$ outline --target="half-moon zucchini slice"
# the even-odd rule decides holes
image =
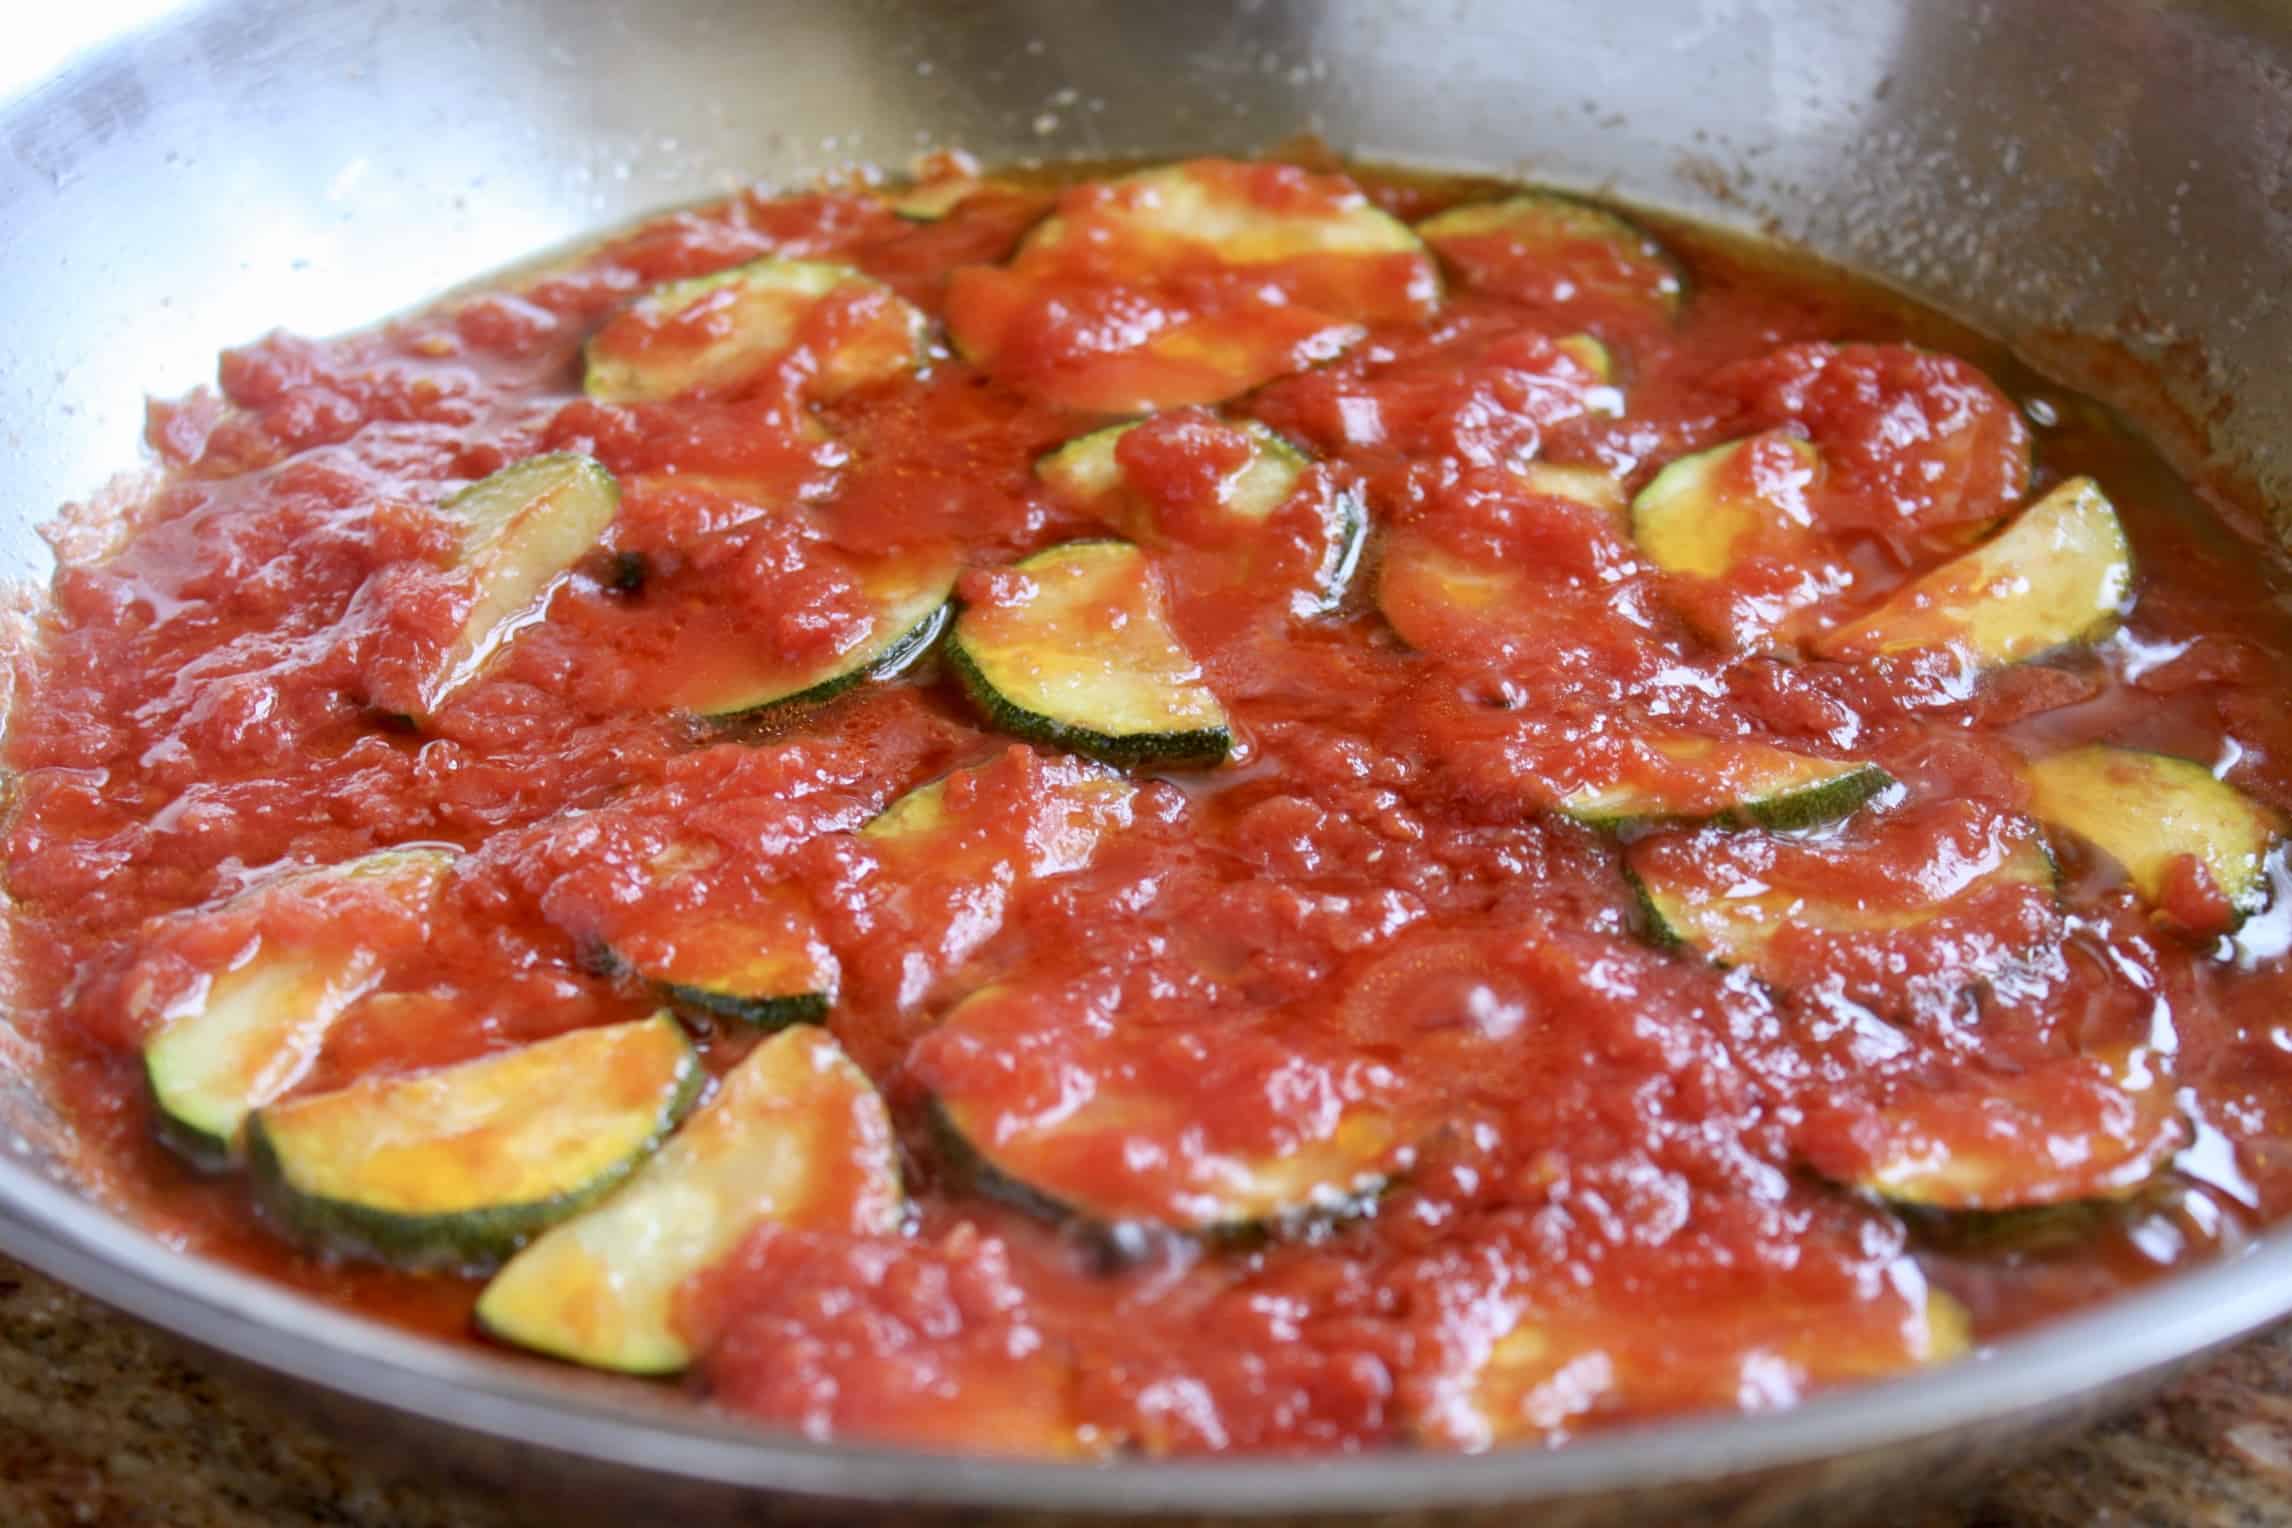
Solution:
[[[1666,571],[1708,578],[1724,577],[1744,554],[1806,537],[1813,529],[1804,504],[1805,490],[1820,470],[1820,458],[1812,443],[1784,431],[1772,431],[1684,456],[1666,465],[1631,501],[1633,537],[1652,563]]]
[[[2165,903],[2177,860],[2194,859],[2238,919],[2256,910],[2266,898],[2265,857],[2286,829],[2281,816],[2218,779],[2201,763],[2162,754],[2095,744],[2054,754],[2024,767],[2032,810],[2040,819],[2092,843],[2122,866],[2137,893],[2152,906]]]
[[[1275,515],[1295,499],[1313,464],[1301,449],[1256,421],[1224,421],[1202,414],[1179,424],[1236,459],[1204,492],[1172,503],[1169,490],[1147,491],[1134,481],[1121,455],[1121,443],[1141,427],[1140,423],[1111,426],[1071,440],[1037,461],[1035,475],[1064,502],[1099,515],[1122,534],[1149,545],[1178,541],[1223,546],[1235,583],[1257,585]],[[1313,538],[1308,566],[1291,602],[1300,617],[1323,613],[1336,607],[1358,562],[1368,519],[1359,494],[1323,483],[1311,508]]]
[[[764,1223],[882,1235],[895,1229],[904,1210],[896,1141],[885,1107],[868,1079],[822,1028],[800,1024],[761,1043],[724,1077],[713,1096],[660,1151],[601,1203],[550,1230],[513,1258],[486,1286],[475,1311],[482,1329],[502,1340],[592,1367],[639,1374],[667,1374],[686,1368],[694,1356],[676,1324],[673,1301],[683,1281],[731,1254],[748,1234]]]
[[[1367,322],[1422,318],[1438,303],[1438,271],[1416,235],[1341,177],[1312,175],[1289,166],[1206,159],[1152,169],[1068,191],[1056,213],[1028,235],[1007,265],[958,268],[949,281],[946,314],[952,338],[965,356],[1046,403],[1088,412],[1123,414],[1224,400],[1280,376],[1330,359],[1363,338]]]
[[[649,1019],[571,1032],[533,1045],[425,1072],[361,1080],[343,1089],[258,1108],[247,1124],[247,1159],[263,1202],[276,1219],[314,1246],[410,1268],[476,1268],[494,1265],[540,1231],[577,1212],[613,1188],[655,1150],[697,1096],[704,1077],[698,1058],[672,1018],[659,1013]]]
[[[1226,713],[1170,627],[1155,573],[1141,549],[1120,541],[1080,541],[1056,546],[1018,562],[1004,576],[1007,591],[995,603],[969,604],[957,616],[948,649],[949,664],[988,721],[1016,736],[1124,765],[1203,766],[1222,762],[1233,744]]]
[[[192,998],[173,1010],[142,1046],[144,1067],[161,1139],[197,1164],[218,1165],[235,1156],[247,1114],[290,1091],[315,1062],[336,1019],[384,978],[387,969],[358,913],[358,895],[369,893],[416,914],[434,897],[455,857],[443,847],[383,850],[337,865],[306,871],[256,889],[248,899],[271,897],[287,882],[308,891],[323,877],[346,889],[340,926],[303,931],[296,939],[259,935],[250,955],[209,973]]]
[[[779,885],[735,909],[700,909],[638,920],[605,945],[606,963],[652,982],[669,1005],[691,1016],[724,1019],[766,1030],[823,1019],[836,998],[841,970],[808,904],[794,888]]]
[[[1675,261],[1651,236],[1620,215],[1592,203],[1558,193],[1537,190],[1496,201],[1463,205],[1417,223],[1416,233],[1475,288],[1556,309],[1590,322],[1608,314],[1641,321],[1670,321],[1685,299],[1685,282]]]
[[[2064,648],[2094,642],[2113,629],[2127,608],[2134,578],[2130,544],[2111,504],[2091,479],[2079,477],[2061,484],[1990,540],[1921,577],[1858,620],[1827,633],[1817,646],[1825,656],[1853,659],[1930,647],[1955,646],[1984,668],[2024,662]]]
[[[1931,1087],[1910,1089],[1854,1120],[1852,1129],[1825,1129],[1804,1152],[1808,1167],[1832,1180],[1899,1206],[1953,1213],[1992,1213],[2119,1199],[2139,1191],[2188,1140],[2169,1077],[2159,1070],[2167,1058],[2137,1048],[2111,1055],[2062,1056],[2010,1073],[1972,1072]]]
[[[1598,467],[1562,464],[1536,460],[1515,468],[1514,474],[1528,490],[1534,493],[1585,505],[1621,519],[1627,507],[1621,485],[1613,475]]]
[[[574,453],[553,453],[517,462],[484,478],[447,501],[441,511],[458,524],[460,542],[452,570],[470,581],[473,599],[452,641],[430,670],[418,697],[422,717],[433,714],[477,678],[522,630],[543,618],[552,595],[576,562],[594,547],[619,510],[619,490],[614,476],[592,458]]]
[[[743,645],[737,633],[722,633],[726,640],[681,643],[678,654],[681,671],[666,697],[668,706],[716,721],[749,721],[828,701],[869,680],[893,678],[923,657],[946,628],[957,569],[949,557],[936,551],[874,560],[855,573],[869,620],[863,637],[829,656],[798,661]]]
[[[812,348],[815,369],[809,383],[813,396],[828,400],[921,365],[928,326],[922,314],[881,283],[849,267],[832,263],[768,257],[710,275],[671,282],[644,295],[602,326],[585,347],[585,391],[605,402],[644,402],[731,391],[750,382],[801,345]]]
[[[1024,838],[1026,876],[1046,876],[1066,873],[1086,865],[1105,833],[1128,824],[1137,787],[1117,771],[1078,759],[1036,757],[1031,774],[1045,812],[1005,813],[1006,797],[992,796],[993,825],[1013,828]],[[921,855],[935,865],[945,865],[981,824],[982,801],[972,782],[983,780],[1004,763],[998,759],[939,778],[904,794],[859,828],[859,837],[896,856]],[[949,799],[959,793],[965,798],[957,805]]]
[[[1246,1240],[1365,1210],[1408,1163],[1410,1145],[1395,1114],[1372,1102],[1302,1112],[1246,1147],[1225,1138],[1219,1120],[1206,1117],[1201,1066],[1187,1061],[1186,1040],[1166,1030],[1132,1030],[1110,1015],[1107,1028],[1065,1043],[1075,1051],[1059,1069],[1055,1106],[1049,1107],[1026,1069],[1043,1063],[1038,1053],[1004,1063],[1001,1054],[1041,1052],[1041,1026],[1066,1015],[1041,1016],[1026,989],[995,985],[960,1003],[924,1042],[917,1074],[931,1090],[937,1138],[953,1172],[977,1192],[1054,1223],[1076,1222],[1119,1248],[1147,1229],[1223,1241]],[[1295,1053],[1256,1046],[1224,1084],[1236,1092],[1268,1085],[1253,1067],[1294,1064]],[[1250,1038],[1234,1030],[1228,1040],[1249,1045]]]
[[[2011,818],[2002,829],[1973,839],[1909,837],[1926,831],[1921,823],[1883,823],[1870,841],[1843,845],[1795,845],[1780,839],[1733,839],[1715,829],[1693,830],[1693,837],[1669,834],[1642,839],[1627,851],[1626,868],[1641,898],[1651,934],[1659,943],[1689,945],[1723,966],[1745,966],[1770,980],[1784,980],[1773,957],[1779,937],[1875,936],[1918,929],[1944,918],[1978,911],[1991,902],[2019,906],[2031,892],[2051,907],[2057,870],[2034,823]],[[1862,855],[1886,873],[1847,876]],[[1891,838],[1897,834],[1920,858],[1905,866]],[[2018,938],[2023,925],[2009,916],[2005,926]],[[1753,863],[1735,857],[1746,849],[1758,855]]]
[[[1622,828],[1665,822],[1705,821],[1724,826],[1755,826],[1781,830],[1804,828],[1845,816],[1893,782],[1885,770],[1866,762],[1825,759],[1749,739],[1720,739],[1678,735],[1641,738],[1633,750],[1642,766],[1606,784],[1580,787],[1558,803],[1563,814],[1597,827]]]
[[[1669,1412],[1739,1407],[1744,1374],[1757,1363],[1765,1386],[1788,1386],[1788,1394],[1908,1372],[1963,1356],[1973,1347],[1970,1315],[1955,1298],[1929,1284],[1913,1260],[1905,1256],[1873,1283],[1877,1293],[1826,1294],[1819,1302],[1786,1294],[1712,1294],[1625,1310],[1554,1303],[1549,1311],[1523,1312],[1492,1346],[1453,1401],[1421,1422],[1422,1431],[1455,1445],[1471,1447],[1561,1440],[1607,1411]]]

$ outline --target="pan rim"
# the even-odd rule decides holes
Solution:
[[[1314,1458],[1069,1463],[809,1440],[713,1413],[667,1391],[657,1405],[608,1401],[563,1391],[529,1362],[395,1329],[205,1258],[185,1254],[17,1162],[0,1159],[0,1250],[146,1324],[269,1372],[419,1422],[676,1483],[860,1503],[1108,1514],[1186,1510],[1239,1516],[1480,1507],[1709,1484],[2067,1411],[2224,1344],[2292,1311],[2292,1236],[2264,1235],[2224,1258],[1922,1374],[1843,1389],[1780,1412],[1706,1415],[1604,1429],[1559,1449],[1517,1448],[1472,1455],[1390,1452]]]

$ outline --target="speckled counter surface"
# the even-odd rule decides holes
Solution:
[[[438,1493],[374,1472],[327,1435],[225,1377],[209,1374],[152,1334],[15,1263],[0,1258],[0,1528],[274,1528],[337,1525],[346,1528],[508,1528],[513,1519],[501,1503],[463,1492]],[[2292,1325],[2285,1326],[2184,1379],[2149,1407],[2011,1470],[1968,1505],[1901,1516],[1882,1528],[2081,1528],[2087,1525],[2196,1525],[2200,1528],[2292,1523]]]

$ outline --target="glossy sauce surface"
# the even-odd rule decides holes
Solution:
[[[2229,934],[2202,881],[2152,910],[2107,862],[2056,834],[2059,894],[1993,887],[1910,929],[1793,933],[1750,970],[1651,941],[1625,864],[1847,895],[1870,914],[1947,899],[2026,831],[2022,759],[2098,739],[2204,760],[2258,802],[2292,810],[2292,631],[2280,558],[2218,519],[2099,406],[2053,389],[1947,321],[1772,252],[1665,226],[1686,299],[1659,323],[1626,279],[1461,246],[1440,285],[1427,259],[1291,272],[1286,296],[1212,271],[1155,298],[1245,329],[1285,374],[1224,404],[1312,452],[1307,493],[1358,492],[1373,526],[1364,562],[1334,613],[1302,614],[1291,593],[1322,552],[1311,516],[1287,512],[1239,579],[1228,525],[1190,509],[1243,448],[1207,412],[1173,411],[1123,441],[1119,460],[1156,515],[1153,572],[1173,628],[1234,725],[1234,755],[1213,771],[1132,770],[1137,792],[1080,855],[1044,755],[994,733],[933,662],[785,719],[711,728],[676,709],[680,684],[730,646],[796,670],[854,641],[864,567],[953,560],[970,605],[993,607],[1009,561],[1109,525],[1044,490],[1032,467],[1143,374],[1081,366],[1112,327],[1160,322],[1134,291],[1117,312],[1021,290],[1001,263],[1062,193],[1021,182],[910,224],[864,187],[748,197],[659,220],[534,276],[338,341],[275,336],[223,356],[217,390],[151,410],[164,475],[113,547],[66,557],[7,745],[17,789],[4,846],[39,1043],[103,1190],[178,1242],[422,1330],[463,1335],[479,1281],[328,1260],[273,1235],[235,1178],[198,1175],[156,1145],[137,1055],[161,984],[251,932],[212,905],[280,870],[416,841],[468,851],[422,926],[372,925],[396,974],[343,1017],[299,1091],[450,1062],[652,1010],[652,992],[597,968],[595,941],[646,924],[647,866],[671,843],[711,844],[705,895],[735,909],[800,891],[843,971],[828,1025],[901,1123],[913,1217],[896,1236],[766,1228],[684,1292],[700,1395],[811,1434],[1055,1454],[1483,1446],[1697,1407],[1769,1407],[1944,1352],[1935,1289],[1991,1338],[2211,1254],[2292,1205],[2292,1050],[2281,901]],[[769,253],[846,261],[939,320],[953,301],[992,311],[991,369],[938,347],[920,372],[844,390],[796,363],[730,392],[626,404],[579,395],[579,347],[635,294]],[[2083,472],[2117,503],[2139,571],[2125,624],[2096,646],[1978,675],[1946,649],[1834,662],[1820,637],[2056,483]],[[590,452],[620,479],[619,517],[500,660],[417,730],[419,663],[459,616],[438,503],[504,463],[555,449]],[[1781,427],[1814,440],[1827,463],[1800,536],[1724,588],[1659,573],[1620,517],[1523,486],[1521,462],[1598,467],[1630,492],[1684,453]],[[1618,837],[1551,808],[1619,770],[1650,726],[1880,764],[1897,783],[1844,824],[1792,838],[1673,827]],[[1045,1119],[1118,1086],[1155,1107],[1061,1152],[1054,1176],[1135,1224],[1062,1228],[975,1190],[932,1125],[934,1093],[993,1097],[1006,1120]],[[1202,1195],[1201,1163],[1264,1160],[1368,1119],[1389,1143],[1372,1188],[1258,1239],[1166,1233]],[[1840,1187],[1905,1138],[1991,1143],[2065,1208],[2003,1216],[1896,1209]],[[1379,611],[1379,564],[1410,537],[1515,580],[1493,608]],[[961,766],[967,838],[911,861],[853,831],[904,792]],[[1410,221],[1493,188],[1355,171],[1374,202]],[[1345,204],[1343,180],[1260,166],[1226,171],[1272,206]],[[708,311],[636,330],[638,349],[706,339]],[[266,938],[332,914],[292,898],[262,903]],[[754,1042],[730,1023],[699,1035],[720,1073]],[[1085,225],[1116,192],[1080,185],[1056,209]],[[815,315],[813,344],[871,316],[866,302]],[[1613,356],[1605,379],[1560,341],[1588,332]],[[2093,1060],[2139,1053],[2139,1090]]]

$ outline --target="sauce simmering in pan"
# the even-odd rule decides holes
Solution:
[[[2277,838],[2292,801],[2292,631],[2280,558],[2211,511],[2110,417],[1939,317],[1781,254],[1494,185],[1208,161],[1055,183],[941,170],[919,187],[752,194],[657,220],[557,266],[336,341],[273,336],[223,356],[216,390],[151,409],[162,477],[100,551],[70,541],[10,728],[6,860],[34,1036],[103,1192],[174,1241],[403,1325],[681,1381],[717,1404],[817,1435],[1068,1456],[1551,1442],[1624,1417],[1786,1405],[1818,1388],[1908,1371],[2210,1255],[2292,1206],[2292,934]]]

